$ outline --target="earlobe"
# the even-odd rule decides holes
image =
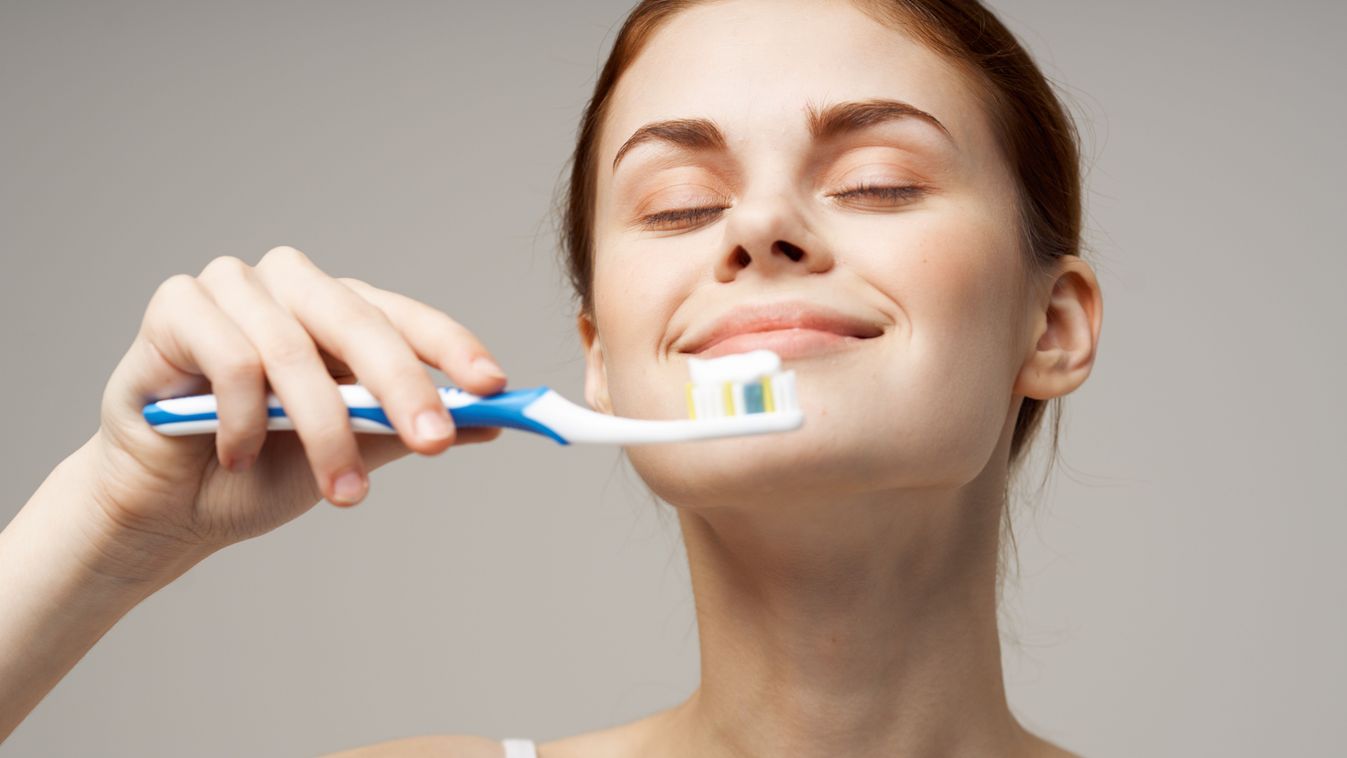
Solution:
[[[1064,256],[1060,259],[1058,271],[1045,302],[1035,309],[1034,345],[1022,366],[1013,390],[1014,394],[1044,400],[1069,394],[1082,384],[1091,372],[1097,352],[1102,324],[1102,293],[1092,269],[1079,256]]]
[[[585,381],[585,399],[592,409],[611,415],[612,409],[608,389],[602,342],[598,335],[596,326],[588,315],[582,313],[577,318],[577,326],[586,360]]]

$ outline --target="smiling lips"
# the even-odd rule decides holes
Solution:
[[[883,327],[871,321],[830,308],[802,301],[782,302],[735,308],[713,322],[708,329],[693,333],[682,352],[708,358],[756,349],[771,349],[784,359],[822,352],[883,334]]]

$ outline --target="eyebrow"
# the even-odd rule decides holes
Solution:
[[[805,105],[810,136],[815,141],[825,141],[881,123],[906,118],[916,118],[935,126],[952,142],[952,134],[935,116],[908,103],[890,99],[871,99],[839,103],[820,109],[812,103]],[[725,149],[727,143],[722,132],[715,122],[704,118],[666,120],[649,123],[636,130],[617,152],[612,165],[614,171],[625,154],[638,145],[648,142],[662,142],[687,149]]]

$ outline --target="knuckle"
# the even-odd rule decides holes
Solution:
[[[316,280],[304,278],[274,277],[269,287],[274,298],[296,314],[306,313],[327,314],[333,312],[328,303],[327,294]]]
[[[392,403],[403,405],[412,411],[419,411],[423,406],[439,404],[438,395],[428,373],[417,363],[398,367],[391,372]]]
[[[188,274],[181,273],[170,276],[157,287],[155,294],[155,298],[176,298],[196,289],[197,284],[194,277]]]
[[[480,351],[485,348],[475,334],[465,326],[450,318],[444,329],[447,339],[460,348],[469,351]]]
[[[293,368],[308,362],[318,360],[316,348],[310,340],[296,336],[277,338],[269,344],[265,350],[265,361],[267,365],[272,365],[284,368]]]
[[[252,383],[262,378],[263,374],[263,366],[261,361],[254,351],[240,355],[232,355],[222,360],[221,373],[220,379],[226,382],[247,383]]]
[[[154,322],[167,315],[162,312],[166,309],[171,310],[188,298],[196,294],[199,286],[195,278],[187,274],[175,274],[162,281],[157,287],[148,304],[144,318],[144,323]]]
[[[446,336],[444,350],[448,362],[462,364],[463,368],[468,368],[476,356],[489,354],[484,345],[469,333]]]
[[[203,279],[216,279],[224,275],[235,277],[243,276],[250,267],[247,263],[235,256],[229,255],[223,255],[212,259],[202,270],[198,278]]]
[[[427,305],[426,309],[416,309],[414,327],[424,334],[433,335],[433,342],[444,355],[451,355],[462,348],[475,349],[478,345],[478,340],[466,327],[448,315]]]
[[[366,290],[373,289],[372,285],[357,278],[349,277],[338,277],[337,281],[346,286],[359,290]]]
[[[320,402],[319,407],[306,409],[303,413],[292,414],[292,421],[306,449],[313,449],[314,468],[331,471],[344,467],[346,461],[359,455],[354,430],[351,426],[349,410],[334,393],[330,401]]]
[[[354,430],[351,428],[349,412],[344,405],[338,402],[330,412],[324,413],[314,420],[313,429],[329,448],[334,466],[341,467],[346,465],[343,461],[357,455]]]
[[[338,328],[341,335],[339,348],[342,353],[337,356],[353,368],[359,367],[372,372],[380,372],[389,366],[401,363],[405,350],[401,337],[380,314],[370,314],[362,310],[342,318]]]
[[[385,338],[393,331],[391,322],[381,310],[367,303],[352,304],[343,326],[349,333],[349,341],[354,344],[361,344],[362,340],[371,338],[376,339]]]
[[[274,264],[267,268],[260,263],[257,269],[262,284],[272,297],[293,313],[332,313],[330,293],[323,280],[325,275],[311,267],[295,267],[289,264]]]
[[[308,264],[312,262],[298,249],[288,245],[280,245],[271,248],[264,254],[258,265],[261,266],[265,265],[269,267],[279,265],[290,266]]]

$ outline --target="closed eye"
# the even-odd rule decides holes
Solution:
[[[674,228],[687,222],[694,222],[698,223],[707,220],[726,209],[721,206],[705,206],[665,211],[641,217],[642,224],[650,228],[659,229]]]
[[[920,185],[907,185],[893,186],[873,185],[862,183],[856,187],[829,195],[835,198],[847,198],[859,196],[869,196],[891,201],[904,201],[914,199],[926,193],[926,188]]]
[[[652,229],[668,229],[683,226],[694,226],[715,217],[728,208],[725,206],[704,206],[681,209],[674,209],[644,216],[640,220],[643,225]],[[834,198],[872,197],[887,201],[895,205],[921,196],[926,193],[926,188],[920,185],[889,186],[862,184],[861,185],[829,195]]]

